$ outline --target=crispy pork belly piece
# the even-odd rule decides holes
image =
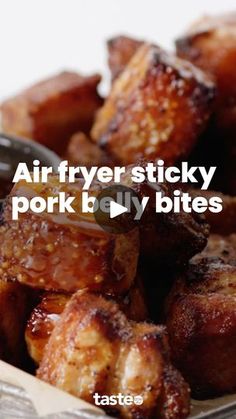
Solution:
[[[212,131],[206,139],[208,143],[208,150],[206,150],[205,141],[202,145],[201,152],[202,156],[207,156],[211,164],[213,159],[217,160],[218,171],[221,175],[216,184],[215,188],[231,195],[235,195],[236,187],[236,171],[235,167],[236,149],[236,76],[235,72],[236,54],[236,12],[224,15],[216,16],[207,16],[197,21],[183,37],[177,40],[176,44],[178,56],[188,60],[213,76],[216,82],[218,92],[214,117],[212,120]]]
[[[90,140],[88,136],[81,132],[78,132],[73,135],[70,140],[67,148],[65,156],[71,166],[84,166],[89,167],[96,166],[100,167],[101,166],[112,166],[112,162],[105,152]]]
[[[61,153],[64,149],[72,134],[79,130],[88,132],[93,122],[95,113],[102,104],[102,100],[97,93],[97,86],[100,81],[100,75],[94,75],[85,77],[73,72],[63,72],[34,85],[16,96],[3,102],[1,107],[2,115],[2,127],[4,132],[15,135],[24,137],[35,140]]]
[[[0,282],[0,358],[5,361],[18,366],[22,366],[22,362],[24,361],[24,354],[25,350],[24,343],[24,331],[30,308],[30,294],[27,288],[17,282],[5,281],[1,279]]]
[[[209,226],[205,218],[204,214],[199,214],[195,212],[187,213],[182,210],[178,213],[172,212],[156,214],[156,191],[161,192],[163,196],[174,198],[174,190],[177,189],[181,190],[181,185],[166,183],[149,185],[149,183],[143,182],[142,185],[129,183],[129,171],[134,166],[130,165],[127,169],[123,183],[128,186],[133,188],[141,198],[149,195],[149,201],[141,220],[139,228],[140,230],[140,251],[142,256],[154,258],[159,265],[183,265],[193,256],[202,250],[206,246],[209,233]]]
[[[139,235],[141,239],[141,247],[142,253],[153,256],[158,260],[181,265],[205,247],[208,234],[208,226],[203,216],[196,214],[167,214],[158,216],[155,212],[153,205],[155,201],[155,190],[144,182],[142,186],[130,183],[129,170],[123,184],[133,188],[142,197],[150,194],[150,208],[146,211],[138,231],[133,230],[126,234],[114,235],[105,232],[95,221],[94,214],[81,214],[81,193],[83,182],[80,178],[74,184],[64,183],[59,183],[57,176],[51,176],[47,184],[19,182],[13,188],[3,211],[3,224],[0,229],[0,234],[2,238],[2,245],[0,249],[0,267],[6,260],[10,265],[4,270],[4,274],[16,277],[19,281],[29,285],[47,290],[60,290],[70,292],[87,287],[91,290],[116,295],[126,293],[132,285],[136,272],[137,262],[139,254]],[[53,213],[34,214],[29,211],[24,214],[19,214],[19,221],[12,221],[11,197],[16,196],[24,196],[29,199],[35,196],[47,197],[57,196],[59,192],[75,197],[74,214],[59,214],[55,208]],[[88,192],[97,196],[103,186],[95,181]],[[164,194],[172,194],[168,184],[162,185]]]
[[[43,218],[28,214],[19,221],[4,224],[0,229],[0,234],[2,242],[2,247],[0,251],[0,265],[3,270],[3,276],[11,275],[20,282],[31,286],[47,290],[60,290],[73,292],[78,289],[88,288],[95,291],[107,292],[113,294],[121,294],[129,289],[135,275],[139,249],[138,231],[133,231],[124,235],[114,236],[107,234],[99,237],[95,234],[90,234],[85,228],[83,233],[76,228],[51,222]]]
[[[199,398],[210,397],[236,391],[236,363],[235,359],[236,343],[236,235],[232,235],[227,238],[212,234],[207,247],[200,256],[195,256],[191,261],[186,271],[177,279],[167,300],[167,322],[173,362],[182,373],[191,386],[194,395]]]
[[[156,183],[151,184],[146,180],[140,184],[131,182],[131,174],[132,168],[136,165],[130,165],[126,167],[126,172],[122,177],[121,182],[123,185],[133,189],[141,199],[148,196],[149,200],[146,208],[139,224],[140,236],[140,251],[142,256],[154,258],[157,265],[167,265],[180,266],[184,264],[193,256],[202,250],[206,246],[209,233],[209,226],[205,218],[204,214],[199,214],[194,212],[188,213],[181,211],[177,213],[172,212],[156,214],[156,191],[161,192],[163,196],[174,198],[174,190],[177,189],[181,190],[181,185],[167,183]],[[141,162],[138,166],[145,167],[145,162]]]
[[[189,391],[183,378],[179,371],[169,364],[168,366],[164,368],[163,377],[163,386],[159,402],[158,402],[161,410],[157,409],[158,412],[157,417],[160,418],[171,419],[183,415],[183,412],[189,412],[189,402],[188,393]]]
[[[43,296],[40,302],[33,310],[27,324],[25,335],[28,351],[32,359],[38,364],[41,362],[44,350],[49,338],[65,307],[72,295],[71,294],[47,292]],[[148,315],[145,299],[143,287],[138,277],[138,279],[126,295],[114,297],[107,296],[107,298],[114,299],[118,304],[121,310],[130,320],[139,321],[143,321],[147,319]]]
[[[209,234],[209,226],[206,221],[205,217],[201,214],[193,213],[186,213],[183,211],[179,213],[159,214],[159,217],[150,218],[148,222],[140,227],[140,242],[141,254],[144,256],[154,257],[156,261],[159,265],[165,265],[167,262],[174,266],[182,266],[193,256],[204,248],[207,242],[207,238]]]
[[[124,418],[138,418],[161,417],[160,412],[164,411],[163,406],[157,406],[162,396],[166,401],[168,396],[163,397],[168,384],[163,375],[170,363],[169,358],[167,337],[164,326],[157,326],[145,323],[133,323],[128,320],[115,303],[90,293],[79,291],[71,298],[53,332],[44,353],[43,359],[37,372],[37,376],[41,379],[87,401],[94,403],[94,393],[101,395],[114,395],[119,394],[143,397],[142,405],[116,406],[117,412]],[[184,381],[179,381],[178,392],[175,392],[176,403],[168,404],[169,417],[166,413],[163,417],[185,418],[189,411],[189,392],[188,387]],[[182,395],[178,401],[177,393]]]
[[[223,235],[227,235],[232,233],[236,233],[236,196],[232,196],[226,195],[217,191],[209,191],[197,190],[191,189],[191,196],[203,196],[209,199],[214,196],[221,197],[223,204],[223,210],[219,213],[213,213],[209,211],[205,212],[206,219],[210,226],[210,232]]]
[[[236,340],[235,324],[236,320],[236,307],[235,296],[230,296],[226,297],[220,294],[215,294],[203,295],[191,294],[187,296],[183,296],[172,305],[169,315],[168,329],[170,334],[170,343],[173,349],[173,360],[189,383],[195,397],[200,398],[211,397],[228,393],[235,392],[236,386],[235,380],[236,366],[235,360]]]
[[[116,37],[109,39],[107,43],[108,53],[108,63],[111,73],[113,82],[116,79],[124,69],[137,50],[143,43],[142,41],[138,40],[125,36],[116,36]]]
[[[104,105],[98,112],[92,131],[92,138],[99,144],[118,162],[124,164],[135,163],[140,158],[152,159],[163,158],[166,164],[172,164],[188,156],[198,137],[204,128],[211,113],[215,94],[214,84],[206,77],[204,73],[187,62],[168,54],[156,46],[149,44],[143,44],[135,54],[123,72],[114,83],[111,92]]]
[[[135,277],[139,250],[139,231],[133,230],[126,234],[114,235],[104,232],[95,221],[94,214],[82,214],[81,209],[81,193],[83,183],[79,179],[74,183],[59,183],[58,176],[52,176],[47,183],[28,183],[21,181],[14,186],[4,208],[3,217],[3,224],[0,228],[1,243],[0,252],[0,267],[3,271],[3,277],[8,276],[15,278],[20,282],[37,288],[70,292],[85,288],[114,295],[126,293],[131,286]],[[34,214],[30,211],[20,214],[18,221],[12,220],[11,196],[25,196],[29,199],[33,196],[49,197],[56,196],[63,191],[67,195],[76,197],[74,209],[75,213],[60,214],[56,208],[53,213]],[[97,184],[90,188],[90,194],[97,194],[102,186]]]
[[[214,76],[218,87],[217,112],[216,122],[218,126],[222,127],[225,132],[233,130],[234,134],[236,129],[236,76],[235,72],[236,52],[236,12],[219,16],[207,16],[194,23],[188,32],[182,37],[176,41],[177,55],[188,60]]]

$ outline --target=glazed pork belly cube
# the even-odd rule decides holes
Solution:
[[[37,141],[62,154],[72,134],[79,130],[88,132],[93,122],[95,113],[102,104],[102,100],[97,92],[97,87],[100,80],[100,75],[94,75],[86,77],[74,72],[62,72],[36,84],[14,97],[8,99],[3,102],[1,107],[2,115],[2,128],[5,133],[27,138]]]
[[[206,140],[210,144],[207,151],[204,143],[201,152],[202,156],[207,155],[210,163],[211,163],[213,153],[217,150],[217,154],[216,159],[218,163],[220,178],[216,185],[218,189],[235,196],[236,186],[236,171],[235,167],[236,147],[236,76],[235,72],[236,54],[236,13],[232,13],[218,16],[207,16],[195,22],[189,30],[175,42],[178,56],[190,61],[197,66],[205,71],[214,78],[216,83],[218,92],[214,117],[212,121],[212,131]]]
[[[24,180],[19,181],[13,188],[4,205],[0,230],[2,244],[0,248],[0,268],[2,268],[4,277],[9,276],[27,285],[46,290],[73,292],[87,287],[91,291],[95,291],[113,295],[124,295],[131,287],[135,278],[140,250],[140,239],[142,252],[150,255],[159,261],[164,261],[175,266],[184,264],[195,254],[202,250],[206,244],[208,233],[208,226],[202,214],[171,213],[158,216],[155,211],[155,189],[145,182],[140,185],[134,184],[130,178],[131,168],[129,166],[121,183],[131,188],[142,198],[146,195],[150,198],[150,207],[148,207],[140,224],[127,233],[113,234],[103,230],[96,220],[94,213],[84,213],[81,208],[84,183],[82,178],[75,179],[74,183],[60,183],[58,174],[49,176],[48,182],[28,183]],[[74,197],[73,207],[74,213],[60,213],[58,205],[50,212],[35,213],[30,210],[18,213],[18,219],[12,220],[13,209],[12,205],[13,199],[38,197],[46,200],[58,198],[60,193],[64,193],[66,197]],[[89,190],[89,196],[96,198],[103,190],[106,185],[94,180]],[[169,184],[161,185],[160,190],[168,196],[172,196],[172,190]]]
[[[143,403],[138,405],[133,402],[128,406],[117,405],[113,411],[108,413],[118,414],[123,418],[169,418],[178,419],[185,418],[189,412],[189,389],[179,372],[172,367],[169,357],[169,350],[166,331],[164,327],[145,323],[130,322],[120,310],[117,304],[102,297],[86,292],[80,291],[75,294],[68,303],[49,340],[37,373],[38,378],[87,401],[94,403],[94,393],[101,395],[115,395],[119,394],[142,397]]]
[[[94,291],[101,291],[112,294],[122,294],[128,291],[132,284],[135,277],[139,250],[139,235],[137,228],[125,234],[113,235],[106,232],[96,223],[94,214],[81,212],[81,196],[83,185],[82,179],[78,179],[75,183],[60,183],[58,175],[53,175],[47,183],[28,183],[22,180],[15,185],[5,204],[2,218],[4,222],[0,228],[1,243],[0,252],[0,266],[3,271],[3,277],[10,275],[22,283],[38,288],[49,290],[57,290],[72,292],[87,287]],[[68,196],[76,197],[74,207],[75,213],[67,213],[61,214],[58,207],[51,213],[44,212],[40,214],[36,214],[31,211],[19,214],[19,220],[12,220],[12,197],[22,196],[29,199],[33,196],[45,198],[58,196],[59,192],[63,192]],[[101,190],[101,184],[95,183],[90,189],[90,194],[96,196]]]
[[[163,197],[168,197],[174,200],[174,192],[177,188],[182,194],[181,184],[172,184],[168,182],[150,184],[146,178],[141,184],[132,182],[131,176],[134,165],[130,165],[126,167],[126,172],[122,177],[122,184],[134,190],[140,198],[149,197],[148,203],[142,216],[139,224],[140,236],[140,251],[141,255],[149,258],[155,260],[155,264],[171,267],[182,266],[197,253],[204,249],[207,243],[207,239],[209,235],[209,225],[204,215],[193,211],[187,213],[182,209],[178,212],[171,211],[167,213],[156,213],[156,191],[160,192]],[[145,168],[146,163],[143,162],[138,165]]]
[[[46,345],[52,333],[52,332],[60,318],[62,313],[72,296],[71,294],[65,293],[45,292],[37,306],[33,310],[28,321],[25,333],[25,337],[29,354],[36,364],[41,363]],[[128,319],[136,321],[143,321],[147,319],[148,315],[143,286],[143,285],[138,277],[134,284],[126,294],[119,296],[106,296],[106,298],[116,301],[121,311],[126,315]]]
[[[207,398],[235,392],[236,388],[236,364],[235,360],[236,340],[236,234],[227,236],[211,235],[206,249],[200,254],[195,256],[190,262],[186,270],[177,279],[167,299],[167,326],[174,365],[180,370],[191,387],[193,396],[199,398]]]
[[[110,94],[106,100],[104,105],[97,114],[96,120],[91,132],[92,138],[112,156],[116,162],[124,164],[136,163],[141,157],[151,161],[161,157],[168,166],[187,157],[194,146],[200,134],[204,129],[212,111],[215,93],[214,83],[201,71],[187,62],[165,52],[155,45],[143,44],[135,54],[125,69],[113,84]]]
[[[214,77],[216,82],[218,91],[217,98],[217,119],[216,123],[226,129],[236,129],[236,76],[235,72],[236,52],[236,13],[217,16],[207,16],[199,20],[192,25],[187,33],[181,37],[176,42],[176,47],[178,56],[190,61],[194,64],[210,74]]]

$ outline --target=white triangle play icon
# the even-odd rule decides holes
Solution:
[[[128,209],[124,206],[115,202],[116,201],[111,201],[110,204],[110,218],[114,218],[128,211]]]

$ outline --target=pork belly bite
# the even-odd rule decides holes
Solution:
[[[235,359],[236,343],[236,234],[226,237],[215,235],[210,236],[209,244],[202,254],[196,256],[191,260],[187,269],[176,281],[167,300],[167,326],[169,334],[173,362],[190,384],[195,397],[203,398],[222,395],[236,391],[236,363]]]
[[[33,310],[27,323],[25,335],[28,351],[32,359],[38,364],[41,362],[46,345],[66,305],[73,295],[69,294],[63,293],[45,292],[40,302]],[[143,321],[147,319],[148,315],[143,286],[138,277],[134,284],[128,292],[128,293],[122,296],[106,296],[106,298],[115,300],[119,306],[120,310],[130,319],[136,321]]]
[[[109,39],[107,43],[108,53],[108,64],[111,72],[112,80],[113,82],[117,78],[124,69],[137,50],[143,43],[142,41],[134,39],[130,37],[124,36],[116,36],[116,37]]]
[[[104,103],[97,92],[97,86],[100,81],[100,75],[94,75],[85,77],[73,72],[63,72],[34,85],[16,96],[9,99],[3,102],[1,107],[2,115],[2,128],[5,133],[25,137],[39,142],[53,149],[59,153],[62,153],[72,134],[79,130],[88,132],[92,124],[96,110]]]
[[[82,214],[81,209],[81,198],[82,184],[80,180],[73,184],[65,183],[59,183],[58,176],[52,176],[47,183],[27,183],[23,181],[17,183],[12,190],[4,208],[3,217],[3,224],[0,229],[1,242],[0,255],[0,266],[3,271],[3,277],[10,276],[25,284],[47,290],[59,290],[71,292],[87,287],[92,290],[112,294],[122,294],[128,291],[132,284],[135,276],[139,250],[139,234],[136,229],[126,234],[112,235],[102,230],[95,221],[94,214]],[[57,207],[53,213],[47,213],[35,214],[30,211],[20,214],[18,221],[12,221],[11,196],[24,196],[28,198],[34,196],[47,197],[58,196],[59,191],[63,191],[66,195],[76,197],[75,213],[60,214]],[[90,188],[90,193],[94,192],[95,196],[100,190],[101,186],[97,184]]]
[[[236,12],[224,15],[216,16],[207,16],[194,23],[187,33],[176,41],[177,54],[181,57],[190,61],[201,68],[206,71],[214,77],[216,81],[218,90],[217,101],[217,113],[216,124],[222,127],[225,133],[232,130],[235,134],[236,126],[236,76],[235,72],[236,52]]]
[[[145,158],[149,160],[160,158],[164,159],[166,164],[172,164],[188,156],[198,137],[204,128],[211,113],[215,94],[214,84],[199,70],[186,62],[166,53],[158,47],[150,44],[144,44],[137,51],[125,69],[113,85],[111,92],[104,105],[98,113],[92,131],[92,138],[108,152],[118,162],[124,164],[135,163],[140,158]]]
[[[213,76],[216,82],[217,88],[217,98],[215,112],[215,116],[212,122],[212,129],[213,133],[210,133],[208,153],[203,145],[201,152],[204,157],[204,152],[209,155],[210,163],[212,158],[211,152],[216,153],[221,178],[216,185],[220,190],[235,196],[236,186],[236,171],[235,167],[236,147],[235,136],[236,138],[236,76],[235,72],[236,54],[236,13],[216,16],[207,16],[194,23],[190,30],[176,41],[177,55],[190,61]]]
[[[193,211],[187,213],[181,209],[179,213],[175,213],[173,210],[168,213],[156,213],[156,191],[161,192],[163,197],[168,197],[174,200],[174,193],[175,189],[181,190],[181,184],[159,183],[151,184],[146,180],[141,184],[136,184],[131,182],[131,173],[133,165],[126,167],[126,173],[122,178],[122,183],[126,186],[130,187],[142,198],[148,195],[149,199],[147,206],[139,224],[140,236],[140,251],[142,256],[153,258],[158,265],[179,266],[183,265],[193,256],[202,250],[206,246],[209,233],[209,225],[206,220],[204,214],[199,214]],[[140,165],[145,167],[145,162]]]
[[[172,267],[177,266],[181,267],[193,256],[205,247],[209,233],[209,226],[203,214],[193,213],[186,213],[182,211],[178,213],[171,212],[167,214],[151,214],[147,220],[147,222],[140,226],[140,244],[141,254],[144,256],[153,258],[160,265],[165,266],[165,264]]]
[[[189,410],[189,399],[188,394],[189,390],[187,385],[179,371],[169,364],[164,368],[163,381],[163,386],[161,395],[160,399],[158,403],[157,416],[159,418],[171,419],[180,417],[181,419]]]
[[[85,292],[77,292],[67,305],[50,338],[44,353],[43,359],[37,372],[37,377],[89,402],[94,403],[94,393],[101,395],[118,395],[140,396],[144,399],[142,404],[138,406],[133,403],[128,406],[116,405],[112,413],[118,413],[125,418],[138,418],[161,417],[163,406],[158,406],[158,402],[162,400],[163,394],[166,390],[166,382],[164,378],[165,369],[169,366],[167,335],[164,327],[143,323],[133,323],[129,321],[114,302],[108,301],[100,296]],[[189,392],[187,384],[181,379],[177,385],[178,391],[172,393],[173,397],[173,404],[169,403],[166,407],[164,418],[172,417],[177,419],[186,417],[189,411]]]

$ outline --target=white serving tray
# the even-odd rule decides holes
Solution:
[[[40,380],[29,374],[0,360],[0,419],[35,419],[39,418],[50,419],[108,419],[108,416],[100,409],[90,404],[68,394]],[[204,401],[192,400],[192,407],[189,419],[231,419],[236,418],[236,395],[231,395]]]

